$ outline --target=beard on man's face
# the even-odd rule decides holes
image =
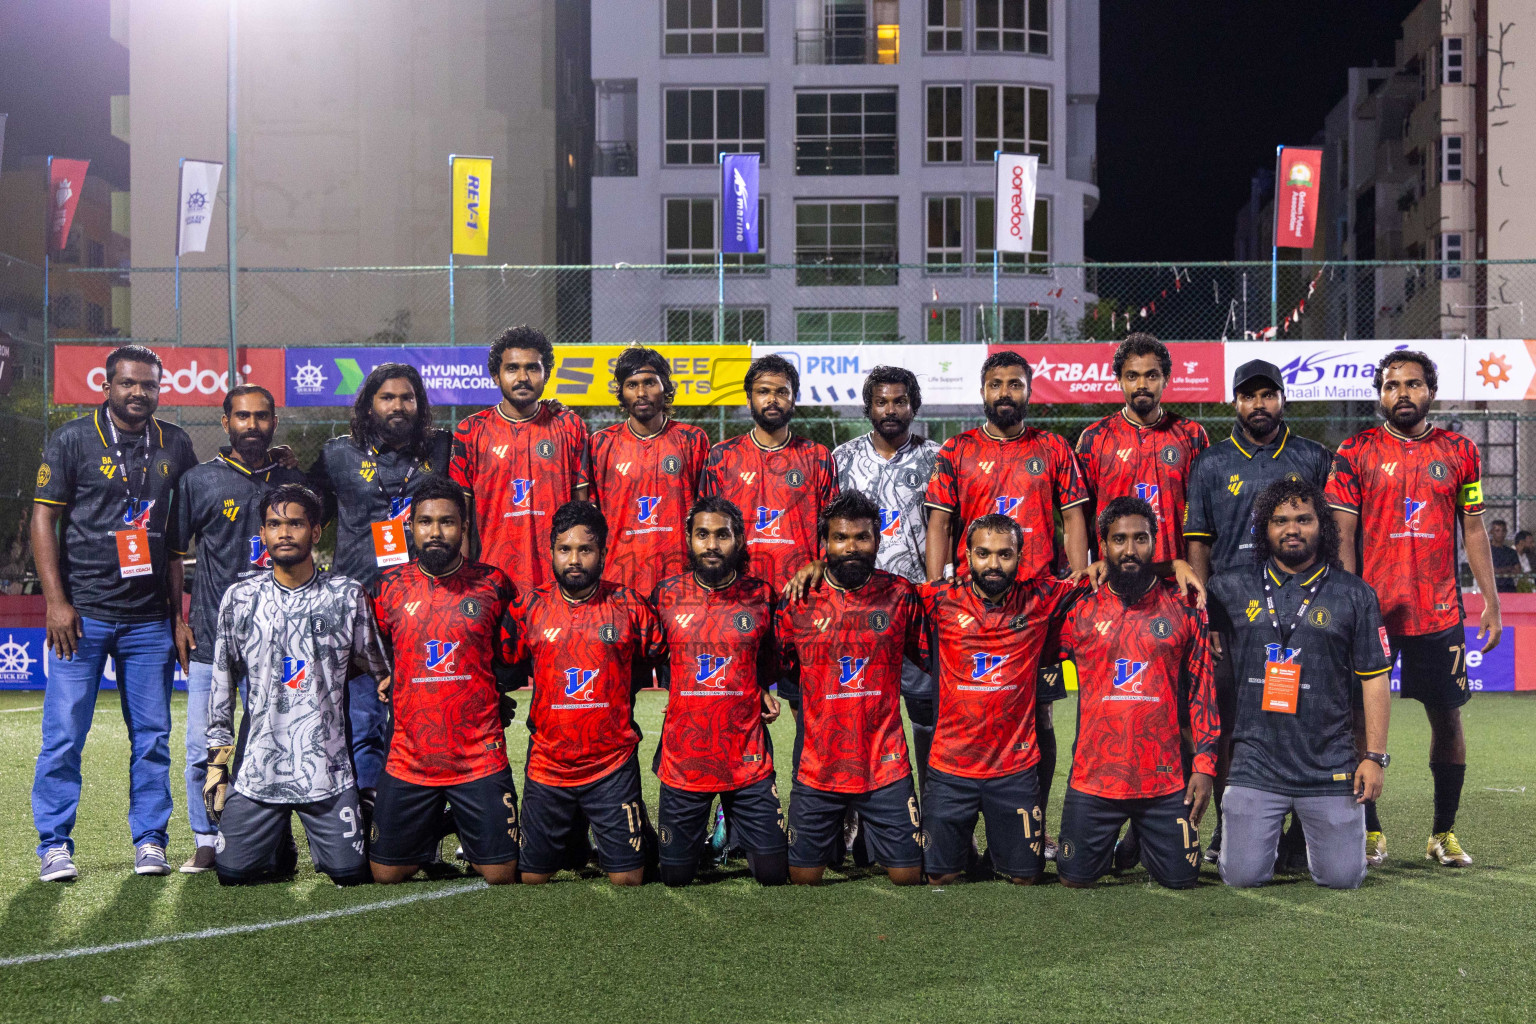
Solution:
[[[856,589],[868,581],[876,567],[874,554],[852,553],[837,557],[828,557],[826,561],[826,569],[835,579],[839,586],[849,589]]]
[[[559,582],[563,589],[569,592],[577,592],[587,589],[596,583],[601,575],[601,567],[589,570],[574,564],[567,567],[559,573]]]
[[[706,586],[718,586],[731,576],[736,570],[740,557],[716,557],[712,551],[702,555],[690,549],[689,560],[691,569]]]
[[[415,421],[414,417],[401,413],[395,413],[385,418],[374,418],[375,426],[381,440],[391,445],[403,444],[409,441],[414,431]]]
[[[240,457],[243,462],[250,464],[260,460],[265,456],[270,447],[272,435],[258,430],[252,430],[239,434],[231,432],[229,436],[231,447]]]
[[[1139,591],[1146,583],[1150,574],[1150,565],[1133,554],[1127,554],[1116,560],[1111,560],[1106,563],[1107,574],[1110,585],[1116,592],[1122,594]]]
[[[793,409],[782,407],[772,407],[761,410],[754,406],[751,411],[752,418],[755,424],[766,432],[772,432],[783,428],[792,420]]]
[[[458,556],[458,551],[442,541],[429,541],[418,548],[418,556],[422,567],[428,572],[437,576],[447,570]]]
[[[997,568],[993,568],[977,572],[973,568],[973,577],[977,586],[989,600],[996,600],[1006,593],[1016,580],[1017,570],[1011,573]]]
[[[984,407],[986,418],[992,425],[1001,429],[1009,429],[1019,424],[1024,419],[1024,407],[1010,398],[1003,397],[991,402],[984,403]]]

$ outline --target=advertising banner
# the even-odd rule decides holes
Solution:
[[[1536,341],[1516,339],[1489,339],[1463,341],[1465,357],[1464,372],[1464,396],[1466,400],[1522,400],[1536,398]],[[1445,386],[1442,378],[1441,391],[1443,397]]]
[[[1320,199],[1322,149],[1284,146],[1279,149],[1277,164],[1274,237],[1277,247],[1310,248],[1313,244]]]
[[[227,390],[228,354],[225,348],[167,346],[156,349],[163,363],[162,388],[159,397],[160,407],[187,406],[221,406]],[[61,345],[54,347],[53,401],[58,404],[93,405],[103,402],[104,364],[112,346]],[[260,384],[272,392],[277,405],[284,405],[284,369],[283,350],[274,348],[241,348],[238,353],[239,363],[237,383]]]
[[[12,628],[0,626],[0,690],[44,690],[52,661],[52,653],[45,650],[46,629],[39,627]],[[104,668],[100,689],[116,689],[115,662],[109,658]],[[178,663],[174,669],[173,684],[176,689],[185,689],[186,678]]]
[[[1022,354],[1029,362],[1033,371],[1032,404],[1124,402],[1123,394],[1113,372],[1114,343],[1070,344],[1027,343],[989,346],[988,352],[1011,350]],[[1168,346],[1173,362],[1172,379],[1163,395],[1165,402],[1222,402],[1225,367],[1222,342],[1206,343],[1173,343]],[[973,390],[967,401],[979,401]]]
[[[1231,342],[1226,344],[1226,369],[1222,381],[1223,400],[1231,401],[1231,374],[1246,361],[1260,358],[1271,362],[1282,370],[1287,401],[1375,401],[1374,374],[1379,360],[1393,349],[1408,349],[1422,352],[1436,363],[1439,379],[1438,398],[1442,400],[1462,400],[1465,347],[1463,341],[1412,340],[1376,340],[1372,341],[1317,341]]]
[[[996,158],[995,230],[996,248],[1003,252],[1026,253],[1030,251],[1033,236],[1032,221],[1035,205],[1039,157],[1031,155],[997,153]]]
[[[350,406],[367,375],[374,367],[387,362],[403,362],[418,368],[433,404],[487,406],[501,401],[500,389],[487,374],[485,347],[416,346],[412,347],[311,347],[287,349],[285,375],[288,406]],[[656,349],[670,360],[677,405],[745,405],[742,380],[751,358],[750,346],[660,345]],[[554,373],[543,395],[571,406],[607,406],[616,402],[612,379],[612,365],[627,346],[614,345],[556,347]]]
[[[720,252],[730,254],[759,252],[758,196],[759,192],[759,156],[755,154],[722,154],[720,158],[722,167],[721,222],[719,228]]]
[[[489,221],[488,217],[491,200],[492,158],[450,155],[452,189],[452,255],[486,256],[488,252]]]
[[[799,405],[827,405],[863,407],[862,388],[869,371],[881,364],[905,367],[917,374],[925,406],[978,404],[979,400],[980,370],[988,352],[985,345],[949,345],[933,346],[888,344],[779,346],[762,344],[752,346],[753,358],[776,353],[795,365],[801,376]]]
[[[90,161],[49,157],[48,162],[50,209],[48,240],[49,248],[56,253],[66,247],[72,222],[84,185]]]
[[[223,167],[222,163],[183,159],[180,168],[178,237],[178,255],[206,251],[208,237],[218,185]]]

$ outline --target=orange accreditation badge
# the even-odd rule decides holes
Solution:
[[[118,553],[121,577],[128,578],[152,574],[153,569],[147,530],[142,528],[114,532]]]
[[[1263,710],[1291,714],[1297,713],[1299,695],[1300,665],[1293,663],[1285,663],[1270,661],[1265,663],[1265,669],[1262,699]]]
[[[402,520],[392,520],[376,521],[371,524],[376,563],[381,567],[402,564],[409,560],[408,548]]]

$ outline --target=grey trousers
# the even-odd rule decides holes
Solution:
[[[1299,817],[1305,834],[1310,874],[1318,885],[1336,889],[1357,889],[1366,878],[1364,807],[1349,794],[1298,798],[1240,786],[1229,786],[1224,790],[1221,815],[1223,832],[1219,866],[1223,882],[1234,887],[1260,887],[1273,877],[1284,816],[1291,810]]]

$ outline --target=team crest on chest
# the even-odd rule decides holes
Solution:
[[[1025,467],[1028,473],[1033,476],[1042,476],[1045,471],[1045,463],[1043,459],[1037,456],[1032,456],[1026,460]]]
[[[462,615],[471,620],[477,618],[481,609],[479,602],[473,598],[465,598],[461,603],[459,607]]]
[[[1316,607],[1308,614],[1308,621],[1316,628],[1325,628],[1331,623],[1331,615],[1327,608],[1323,607]]]
[[[798,489],[804,485],[805,479],[804,473],[797,469],[790,469],[785,474],[784,480],[787,486]]]
[[[871,631],[878,633],[883,633],[890,627],[890,617],[888,613],[882,610],[877,610],[870,613],[868,617],[868,624]]]
[[[1448,467],[1442,462],[1438,460],[1430,463],[1428,470],[1430,477],[1437,481],[1443,481],[1448,477],[1449,473]]]
[[[663,459],[662,464],[663,471],[669,475],[678,475],[682,469],[681,460],[676,456],[669,455]]]
[[[314,634],[318,636],[330,633],[332,631],[329,623],[325,616],[318,614],[311,616],[311,627]]]
[[[1173,629],[1172,624],[1165,618],[1159,617],[1150,622],[1150,631],[1155,638],[1160,639],[1167,639],[1172,635]]]
[[[748,612],[743,611],[736,614],[733,618],[733,625],[740,633],[749,633],[755,628],[755,618]]]
[[[611,624],[604,624],[599,629],[598,634],[601,641],[608,644],[615,644],[618,639],[618,632],[615,626]]]
[[[553,442],[548,439],[542,439],[536,444],[535,449],[536,453],[542,458],[547,459],[553,459],[555,452]]]
[[[1016,631],[1022,631],[1028,624],[1028,617],[1021,612],[1013,618],[1009,623],[1009,627]]]
[[[1162,462],[1167,465],[1177,465],[1180,460],[1180,454],[1178,448],[1173,445],[1166,445],[1160,451],[1159,456]]]

